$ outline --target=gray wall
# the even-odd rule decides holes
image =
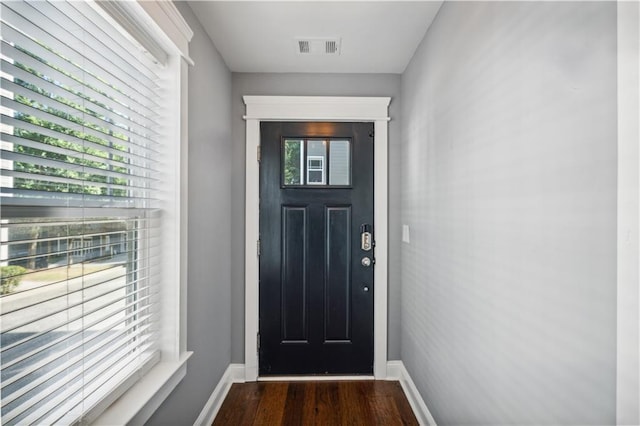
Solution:
[[[402,243],[401,357],[438,424],[615,424],[616,398],[616,7],[616,3],[446,2],[402,77],[402,221],[410,226],[410,244]]]
[[[617,372],[617,425],[640,425],[640,240],[640,131],[640,2],[618,2],[618,176],[618,244],[617,248],[618,264],[617,276],[618,280],[617,294],[618,302],[617,341],[618,345]]]
[[[389,224],[390,230],[389,253],[389,308],[388,353],[389,359],[399,359],[400,351],[400,293],[399,276],[400,252],[399,248],[400,218],[400,152],[399,148],[400,138],[399,109],[400,76],[388,74],[289,74],[233,73],[232,108],[233,153],[232,160],[232,224],[231,229],[233,238],[231,242],[232,318],[232,362],[244,363],[244,223],[245,123],[242,118],[245,113],[242,95],[297,95],[320,96],[392,96],[390,108],[389,143]]]
[[[190,54],[196,65],[189,68],[189,113],[188,222],[189,226],[188,265],[188,320],[187,349],[194,352],[188,364],[186,377],[149,420],[149,425],[188,425],[193,424],[231,360],[230,310],[231,290],[230,280],[231,172],[231,74],[218,52],[186,3],[176,2],[177,7],[195,33],[190,46]]]

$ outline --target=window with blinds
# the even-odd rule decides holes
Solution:
[[[14,1],[1,3],[1,160],[0,266],[1,270],[1,424],[67,424],[90,421],[159,359],[158,336],[160,212],[158,206],[162,144],[161,107],[163,100],[163,67],[93,2],[55,1]]]

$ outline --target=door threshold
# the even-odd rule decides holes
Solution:
[[[303,376],[299,375],[291,376],[281,375],[283,376],[258,376],[257,381],[271,382],[276,381],[280,382],[311,381],[356,381],[375,380],[374,375],[355,375],[351,376],[347,375],[313,375]]]

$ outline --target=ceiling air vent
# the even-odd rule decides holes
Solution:
[[[307,40],[298,40],[298,43],[299,53],[310,53],[310,42]]]
[[[340,55],[341,39],[337,37],[328,38],[297,37],[299,38],[295,38],[296,53],[303,55]]]
[[[325,43],[325,53],[328,54],[334,54],[338,51],[338,47],[337,42],[336,40],[327,40]]]

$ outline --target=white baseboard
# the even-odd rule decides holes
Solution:
[[[393,361],[387,361],[387,380],[394,380],[400,381],[402,377],[404,367],[402,361],[397,360]]]
[[[431,426],[437,426],[437,425],[434,419],[411,377],[405,367],[402,361],[389,361],[387,368],[387,380],[398,380],[400,383],[414,413],[420,425]]]
[[[242,383],[245,381],[244,376],[244,364],[230,364],[216,386],[210,397],[206,403],[200,414],[194,423],[194,426],[210,426],[213,422],[230,388],[233,383]]]
[[[429,426],[437,426],[435,421],[404,365],[402,361],[387,361],[387,380],[395,380],[399,381],[415,415],[420,425]],[[230,364],[218,383],[193,426],[208,426],[212,424],[232,384],[245,382],[245,368],[244,364]],[[367,377],[367,379],[373,379],[373,377]],[[278,378],[280,381],[284,378]]]

